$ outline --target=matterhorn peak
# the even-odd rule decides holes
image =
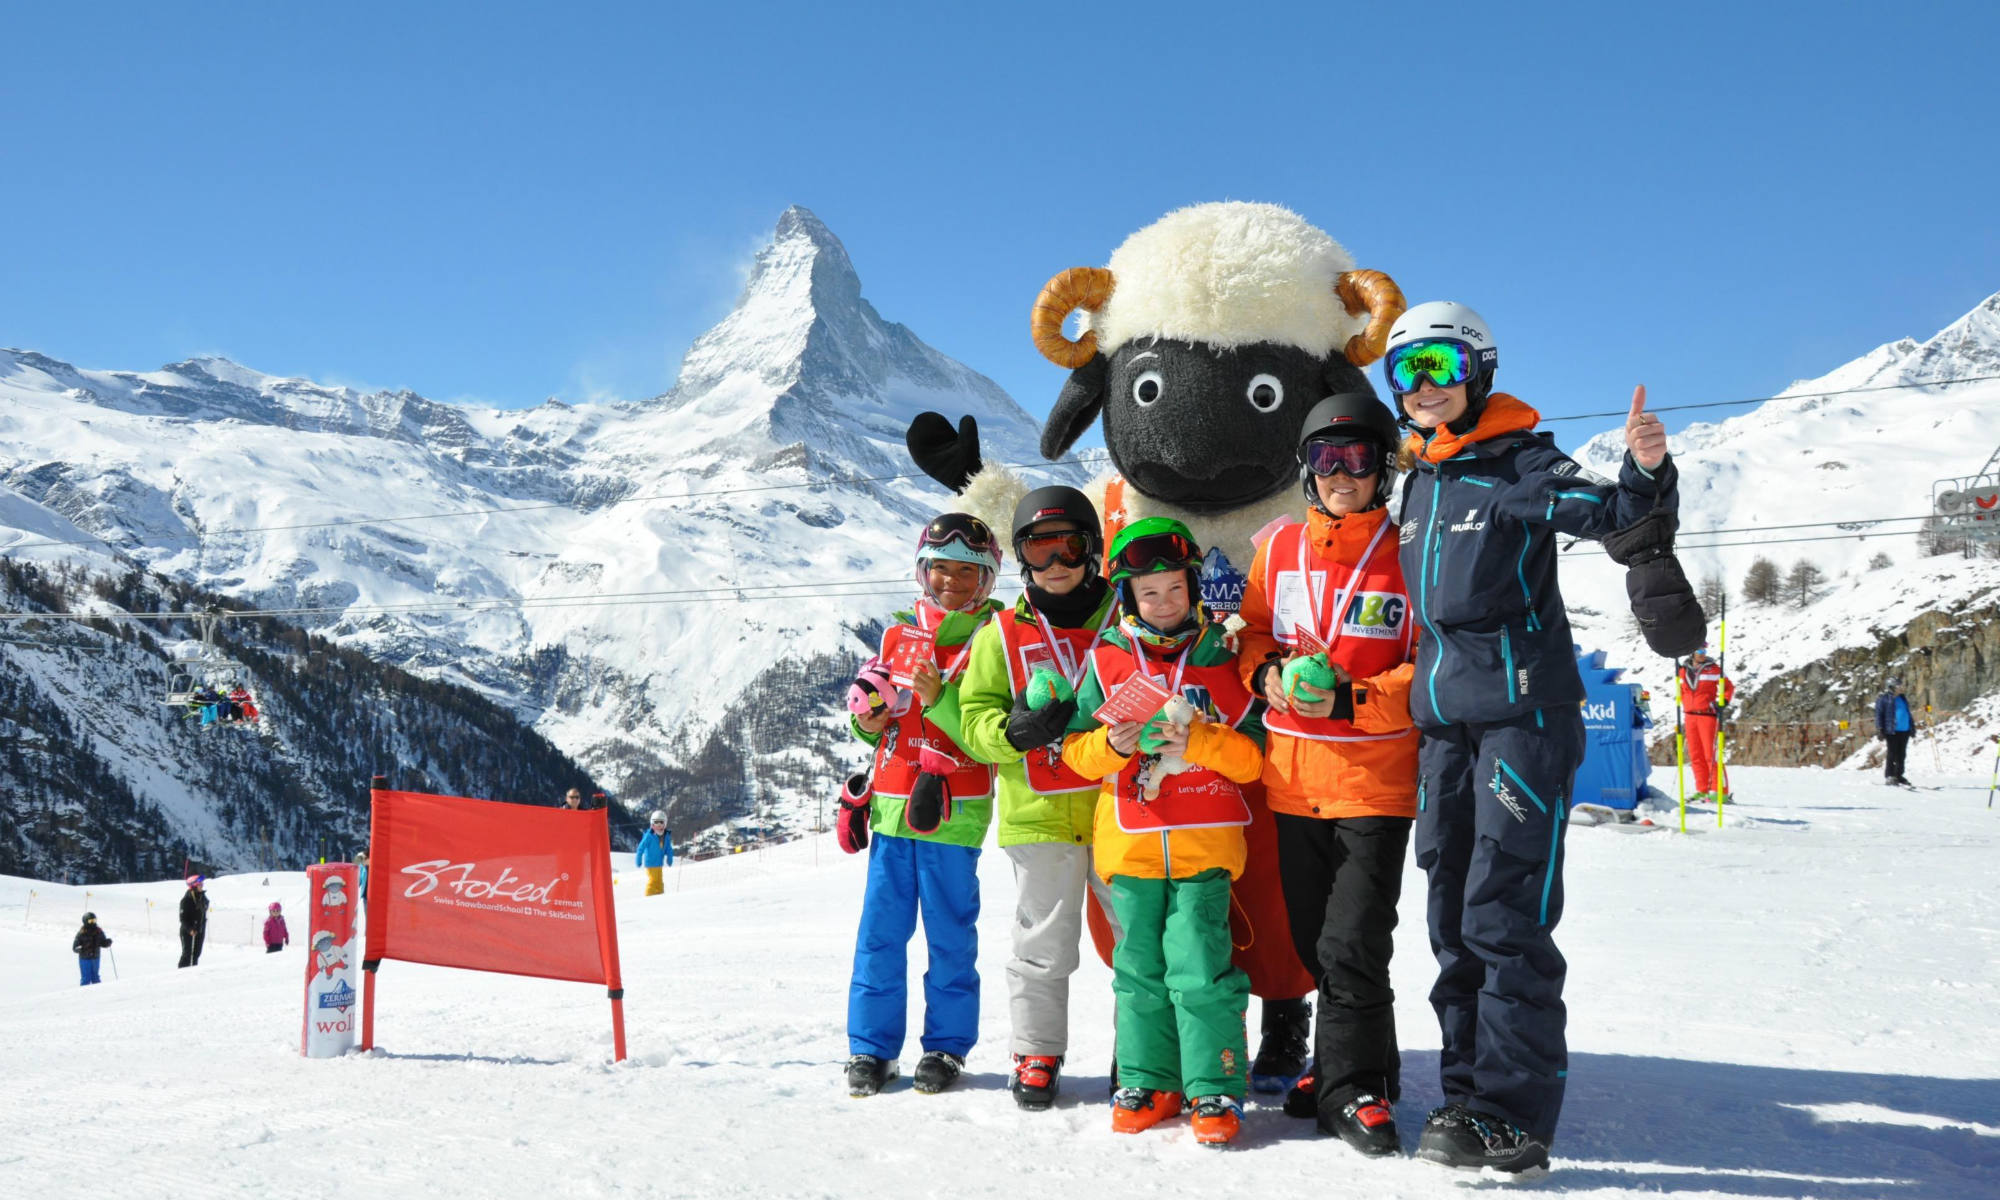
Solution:
[[[787,208],[780,218],[770,244],[759,256],[745,294],[764,286],[785,286],[784,272],[805,269],[816,307],[852,305],[860,300],[860,281],[843,244],[812,211],[796,204]]]
[[[674,393],[681,399],[707,392],[729,375],[753,372],[768,384],[782,388],[798,380],[799,364],[815,323],[827,316],[842,313],[862,304],[860,280],[843,245],[818,217],[809,210],[795,205],[784,210],[770,239],[756,255],[745,286],[729,316],[695,340],[684,359]]]

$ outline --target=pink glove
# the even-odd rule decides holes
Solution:
[[[836,831],[837,843],[844,853],[853,854],[865,849],[869,843],[870,793],[870,777],[865,773],[856,773],[844,782],[837,805]]]

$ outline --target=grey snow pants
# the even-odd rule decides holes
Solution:
[[[1007,966],[1013,1054],[1061,1056],[1067,1053],[1069,979],[1080,963],[1080,944],[1084,934],[1086,892],[1095,891],[1116,935],[1116,919],[1111,909],[1109,890],[1092,868],[1092,846],[1047,841],[1004,848],[1014,867],[1017,890],[1012,957]]]

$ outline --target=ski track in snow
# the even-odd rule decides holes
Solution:
[[[1568,905],[1559,941],[1570,961],[1571,1079],[1553,1172],[1537,1181],[1463,1175],[1412,1160],[1365,1161],[1269,1104],[1253,1103],[1237,1149],[1222,1154],[1194,1145],[1184,1122],[1129,1139],[1110,1134],[1105,1097],[1111,1042],[1109,972],[1089,956],[1074,982],[1071,1073],[1054,1112],[1020,1113],[1006,1094],[1005,964],[1014,888],[1004,854],[982,856],[982,1037],[955,1092],[920,1097],[905,1076],[877,1099],[850,1100],[843,1085],[845,988],[865,863],[815,839],[674,869],[665,898],[643,899],[639,873],[618,874],[630,1060],[611,1065],[608,1006],[599,988],[388,962],[381,973],[377,1053],[311,1062],[297,1056],[303,949],[267,957],[246,932],[274,897],[303,932],[302,874],[217,878],[210,949],[197,970],[173,970],[175,882],[84,889],[0,878],[0,1063],[0,1196],[320,1196],[343,1184],[434,1196],[1117,1196],[1150,1186],[1175,1192],[1447,1197],[1499,1187],[1570,1196],[1799,1197],[1959,1200],[2000,1194],[2000,921],[1993,918],[2000,811],[1984,808],[1985,777],[1948,778],[1936,793],[1885,789],[1864,773],[1741,768],[1724,830],[1709,810],[1690,814],[1690,833],[1629,837],[1578,826],[1569,830]],[[1407,1151],[1438,1090],[1421,872],[1408,868],[1395,971],[1406,1071],[1399,1116]],[[114,937],[120,978],[80,991],[68,940],[87,901]]]

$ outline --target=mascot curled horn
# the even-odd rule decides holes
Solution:
[[[1297,444],[1306,412],[1329,394],[1373,391],[1362,369],[1381,357],[1390,328],[1406,307],[1400,289],[1385,273],[1359,269],[1335,239],[1281,206],[1232,202],[1182,208],[1127,238],[1105,268],[1075,267],[1053,276],[1034,303],[1030,332],[1040,353],[1071,372],[1043,430],[1040,452],[1057,460],[1100,418],[1114,473],[1086,488],[1104,516],[1106,545],[1129,522],[1163,515],[1185,522],[1205,551],[1202,596],[1217,620],[1235,616],[1259,531],[1276,522],[1299,519]],[[1317,986],[1293,950],[1279,883],[1274,828],[1259,785],[1251,785],[1248,867],[1235,885],[1235,958],[1264,1004],[1262,1044],[1254,1074],[1268,1077],[1291,1044],[1302,1054],[1309,1043],[1308,996]],[[916,463],[999,529],[1006,529],[1025,485],[1002,468],[981,466],[975,423],[926,412],[911,423],[907,444]],[[1109,928],[1093,908],[1090,927],[1109,962]],[[1063,331],[1070,314],[1082,312],[1081,332],[1073,341]]]

